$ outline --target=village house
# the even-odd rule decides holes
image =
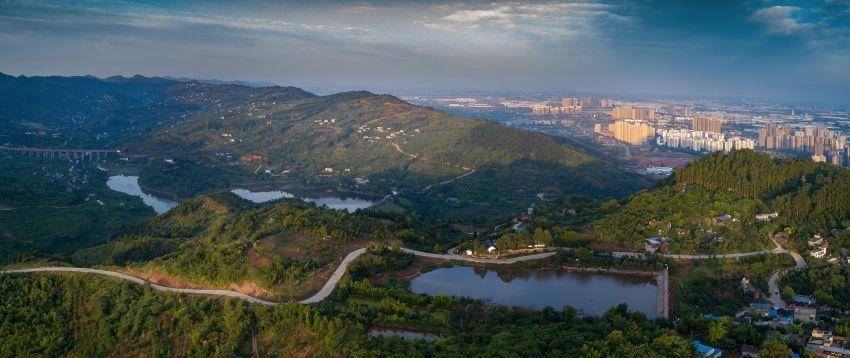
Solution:
[[[763,222],[768,222],[772,220],[773,219],[778,217],[778,212],[773,212],[775,213],[771,213],[767,214],[768,213],[757,214],[755,217],[756,221]]]
[[[850,357],[850,349],[847,349],[847,342],[845,338],[841,336],[834,336],[831,331],[825,331],[814,329],[811,334],[811,336],[805,348],[809,352],[816,357]]]

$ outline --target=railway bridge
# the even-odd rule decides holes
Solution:
[[[50,148],[15,147],[0,146],[0,152],[9,153],[13,155],[17,155],[33,157],[56,158],[70,158],[86,160],[84,159],[100,161],[102,157],[105,159],[109,153],[117,153],[117,150],[107,149],[72,149]]]

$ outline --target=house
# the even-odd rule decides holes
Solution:
[[[811,334],[811,338],[806,345],[805,349],[810,352],[816,357],[850,357],[850,349],[847,348],[846,339],[843,337],[833,335],[831,331],[823,331],[814,329]]]
[[[825,257],[828,247],[829,246],[825,244],[814,250],[810,251],[810,256],[820,259]]]
[[[483,244],[488,254],[493,253],[497,250],[493,242],[489,240],[488,240],[483,243]]]
[[[767,214],[768,213],[757,214],[755,217],[756,221],[763,222],[767,222],[771,221],[771,219],[777,218],[779,214],[778,215],[778,211],[773,213]]]
[[[771,304],[767,303],[750,303],[750,308],[754,311],[758,313],[763,316],[767,316],[771,312],[772,308]]]
[[[741,357],[745,358],[749,357],[750,358],[757,358],[758,356],[758,348],[754,347],[755,346],[747,345],[746,344],[741,347]]]
[[[655,238],[649,238],[645,240],[644,249],[649,252],[651,253],[655,253],[661,245],[661,241],[659,239]]]
[[[821,235],[817,234],[815,234],[813,238],[808,241],[807,243],[809,247],[816,247],[821,246],[822,242],[823,244],[823,239]]]
[[[811,306],[814,305],[815,301],[813,297],[804,295],[795,295],[791,298],[795,305]]]
[[[732,219],[731,215],[727,214],[724,214],[714,217],[714,221],[717,223],[722,224]]]
[[[742,277],[740,284],[740,287],[743,292],[752,292],[756,291],[756,289],[750,282],[746,277]]]
[[[811,323],[816,322],[816,316],[817,312],[816,308],[804,307],[797,307],[794,311],[794,319],[800,321],[804,323]]]
[[[722,353],[720,349],[714,348],[703,344],[699,341],[695,340],[692,342],[698,354],[703,357],[713,358],[717,357],[721,357]]]
[[[468,256],[472,256],[474,252],[473,253],[473,249],[467,249],[466,248],[465,253]]]

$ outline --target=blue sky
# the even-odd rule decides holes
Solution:
[[[271,82],[308,88],[360,88],[383,92],[422,90],[523,90],[652,95],[722,96],[850,103],[850,0],[832,0],[799,2],[777,1],[506,2],[338,1],[282,2],[261,1],[149,2],[93,2],[71,1],[30,2],[0,0],[0,72],[25,75],[138,74]]]

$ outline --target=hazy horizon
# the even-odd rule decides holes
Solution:
[[[16,75],[145,75],[276,83],[309,89],[360,89],[392,93],[490,91],[494,92],[605,93],[614,95],[768,99],[781,102],[850,104],[850,5],[847,1],[828,0],[807,2],[761,1],[736,1],[701,4],[670,2],[450,2],[322,1],[305,4],[290,2],[209,3],[129,2],[114,3],[53,1],[39,4],[14,1],[0,1],[0,64],[0,72]]]

